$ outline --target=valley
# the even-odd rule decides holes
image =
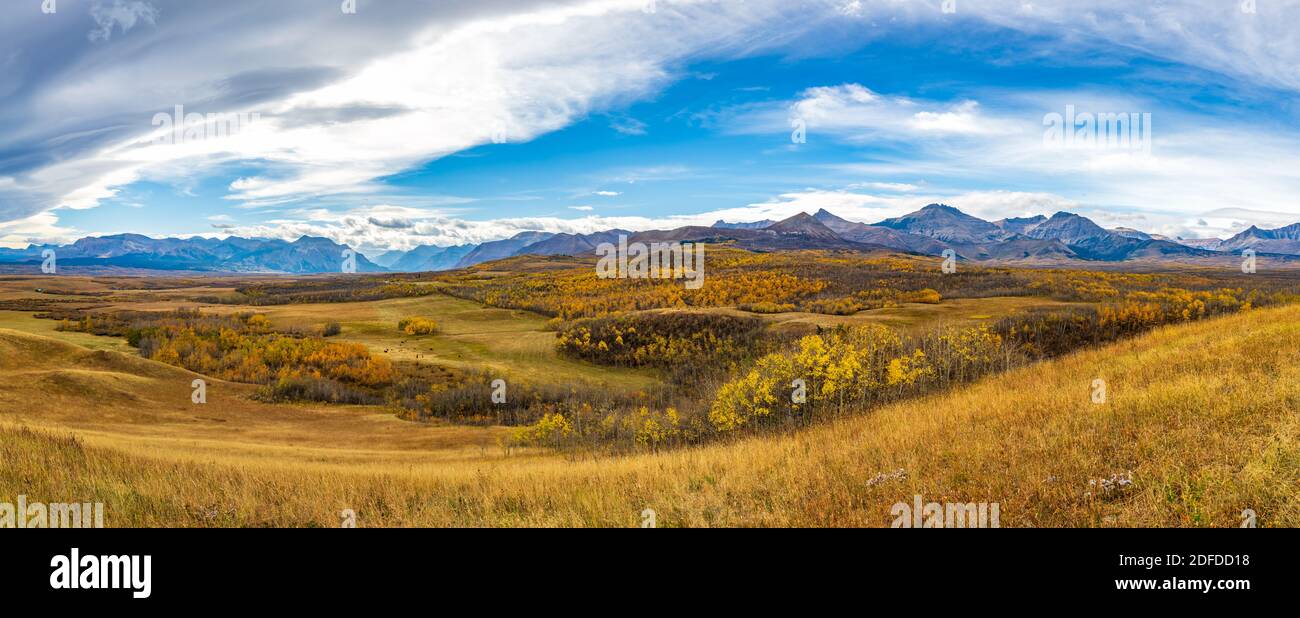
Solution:
[[[628,525],[649,506],[666,526],[889,525],[888,505],[913,494],[977,501],[1000,496],[1003,526],[1230,525],[1236,503],[1263,506],[1276,525],[1296,525],[1296,425],[1293,371],[1296,277],[1283,270],[1248,279],[1212,268],[1149,273],[970,267],[946,276],[924,257],[831,251],[754,253],[723,244],[709,249],[709,286],[692,293],[675,281],[596,280],[590,257],[514,257],[470,269],[422,275],[105,277],[70,275],[0,278],[0,432],[8,466],[0,475],[0,490],[36,496],[57,486],[107,505],[109,526],[331,526],[342,508],[359,511],[362,525]],[[324,338],[394,367],[394,382],[352,384],[389,402],[362,405],[265,397],[266,386],[225,380],[147,358],[123,337],[91,334],[68,319],[116,330],[115,321],[194,314],[261,323],[248,337]],[[900,365],[913,376],[884,391],[857,376],[861,390],[847,408],[814,394],[811,408],[775,423],[721,403],[764,355],[827,337],[849,337],[832,349],[851,350],[855,336],[922,346],[931,360]],[[1085,316],[1186,302],[1206,319],[1145,322],[1136,339],[1088,344],[1034,338],[1001,350],[997,367],[961,359],[959,379],[931,338],[940,333],[1000,333],[997,340],[1056,316]],[[1134,494],[1103,501],[1082,497],[1085,476],[1108,477],[1136,469],[1142,482]],[[563,343],[582,331],[604,338],[607,318],[635,335],[620,355]],[[1087,413],[1089,375],[1106,375],[1115,401]],[[493,412],[487,381],[509,383],[512,413]],[[407,335],[396,323],[423,315],[438,323],[433,335]],[[1218,367],[1247,361],[1260,370],[1226,376]],[[205,380],[207,402],[191,402],[193,380]],[[416,384],[433,395],[418,405],[405,394]],[[874,488],[873,477],[891,478],[905,469],[896,487]],[[1251,393],[1230,402],[1206,398],[1225,390]],[[1247,299],[1259,308],[1205,305]],[[1163,455],[1154,461],[1134,457],[1157,447]],[[462,417],[439,411],[457,405]]]
[[[961,391],[899,404],[807,429],[659,453],[567,456],[542,450],[503,449],[495,440],[505,430],[408,423],[362,407],[250,404],[245,386],[220,384],[201,413],[188,403],[190,373],[119,352],[93,351],[41,336],[0,329],[0,458],[0,494],[67,495],[104,503],[109,526],[337,526],[342,509],[355,509],[359,526],[635,526],[643,508],[655,508],[660,526],[889,526],[891,505],[920,494],[931,500],[999,501],[1002,526],[1237,526],[1242,508],[1258,511],[1261,526],[1300,525],[1300,429],[1297,425],[1300,314],[1291,306],[1159,329],[1139,338],[992,377]],[[1089,495],[1089,480],[1131,474],[1132,487],[1114,495]],[[1088,401],[1087,386],[1098,374],[1109,378],[1114,399],[1102,407]]]

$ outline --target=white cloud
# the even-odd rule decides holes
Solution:
[[[993,135],[1009,132],[1008,127],[999,128],[995,122],[979,115],[977,101],[965,100],[952,105],[945,111],[920,111],[913,113],[908,122],[910,126],[921,131],[942,134],[980,135]]]
[[[294,240],[304,235],[319,236],[354,247],[368,254],[392,250],[408,250],[421,245],[448,246],[504,239],[524,231],[548,231],[558,233],[589,233],[617,228],[638,230],[651,229],[672,219],[660,220],[643,217],[610,217],[588,216],[575,219],[552,217],[528,217],[506,218],[484,221],[471,221],[436,212],[388,205],[379,205],[337,213],[316,209],[295,213],[298,218],[273,221],[258,225],[235,226],[225,230],[222,235],[269,237]]]
[[[1036,2],[1029,4],[1021,0],[982,0],[961,3],[961,15],[979,19],[1013,30],[1052,37],[1068,32],[1087,36],[1177,62],[1292,91],[1300,91],[1300,72],[1294,70],[1300,58],[1300,38],[1293,35],[1294,24],[1300,17],[1300,3],[1290,0],[1256,2],[1256,13],[1242,11],[1242,1],[1208,2],[1197,0],[1183,0],[1154,3],[1134,3],[1127,0],[1091,0],[1086,7],[1074,2]],[[1067,44],[1078,43],[1078,36],[1062,37]]]
[[[52,195],[45,207],[88,208],[115,194],[116,188],[146,177],[161,181],[189,178],[223,164],[252,161],[271,167],[274,173],[241,178],[230,184],[228,198],[256,208],[323,196],[375,193],[374,180],[472,147],[495,142],[523,142],[567,126],[591,113],[653,93],[674,78],[668,66],[708,45],[713,53],[726,53],[732,46],[764,46],[757,34],[794,9],[771,1],[740,4],[687,1],[671,3],[652,15],[641,11],[642,3],[630,0],[591,0],[528,6],[464,21],[433,21],[411,39],[408,47],[353,67],[340,79],[253,105],[192,111],[203,113],[259,112],[261,120],[226,138],[155,144],[163,128],[142,139],[133,137],[34,173],[20,188],[32,194]],[[127,27],[153,15],[133,3],[118,4],[105,11],[107,23]],[[300,116],[320,117],[322,110],[338,110],[349,122],[302,122]],[[615,126],[624,133],[644,132],[644,124],[629,118]],[[86,84],[82,98],[94,91]]]
[[[851,146],[891,142],[895,147],[871,153],[869,163],[814,164],[850,178],[933,178],[950,187],[993,186],[1080,196],[1080,201],[1101,212],[1149,212],[1161,227],[1147,231],[1168,234],[1216,234],[1224,228],[1188,228],[1184,220],[1190,214],[1231,207],[1260,211],[1291,210],[1290,219],[1300,219],[1300,206],[1293,197],[1300,194],[1300,134],[1280,131],[1249,116],[1205,116],[1174,110],[1157,101],[1097,91],[1021,92],[1001,100],[999,109],[981,111],[977,104],[958,104],[952,117],[937,113],[926,118],[935,125],[923,128],[907,121],[916,117],[913,107],[933,107],[936,103],[899,96],[884,96],[856,84],[810,89],[788,106],[807,111],[809,144],[819,139]],[[1043,115],[1063,111],[1068,103],[1082,111],[1151,113],[1150,153],[1141,148],[1056,148],[1044,143]],[[731,130],[748,133],[789,131],[769,110],[744,110],[730,117]],[[850,188],[889,190],[885,182],[856,181],[844,183]],[[930,130],[941,126],[947,135],[934,135]],[[996,128],[979,133],[974,127]]]
[[[570,206],[569,209],[580,211],[592,211],[594,207],[590,206]]]
[[[854,183],[849,185],[847,189],[861,189],[865,188],[893,192],[912,192],[921,189],[918,185],[907,183],[883,182],[868,182],[864,183]]]
[[[847,16],[858,17],[863,16],[864,8],[861,0],[851,0],[840,5],[838,11],[842,14]]]
[[[1019,130],[1013,120],[983,113],[978,102],[973,100],[949,102],[880,94],[860,83],[807,88],[794,101],[742,108],[724,114],[724,130],[745,134],[778,134],[789,131],[794,121],[802,121],[806,129],[806,140],[813,141],[820,139],[863,144],[880,144],[882,140],[903,143],[920,140],[964,139],[1013,135]]]
[[[1187,217],[1177,224],[1168,227],[1171,235],[1193,238],[1226,238],[1240,232],[1253,225],[1267,230],[1282,227],[1298,222],[1296,213],[1254,210],[1238,208],[1220,208]]]
[[[627,117],[615,118],[610,123],[610,127],[620,134],[630,136],[639,136],[647,134],[646,124],[634,118]]]
[[[0,247],[17,248],[25,248],[30,244],[68,244],[81,237],[83,233],[73,228],[59,226],[57,216],[50,212],[44,212],[19,220],[4,222],[0,222]]]
[[[144,0],[113,0],[111,6],[102,0],[95,0],[90,9],[90,14],[97,27],[89,32],[88,37],[90,41],[106,41],[110,39],[115,28],[120,29],[122,33],[128,32],[139,23],[155,24],[159,14],[159,10]]]
[[[0,92],[32,94],[5,107],[20,120],[0,138],[0,152],[111,135],[90,148],[49,157],[55,163],[0,179],[0,219],[9,219],[3,242],[16,242],[15,229],[57,235],[57,218],[33,216],[57,207],[90,209],[133,180],[189,180],[222,164],[257,161],[271,169],[230,184],[231,199],[253,208],[334,196],[364,197],[380,191],[375,179],[499,138],[521,142],[657,92],[691,59],[744,57],[779,47],[826,19],[873,21],[900,30],[943,17],[931,3],[884,0],[718,3],[710,0],[661,2],[655,14],[644,14],[642,0],[447,3],[417,11],[376,6],[368,15],[396,14],[392,21],[341,20],[333,11],[309,12],[304,1],[259,6],[248,22],[249,4],[196,2],[192,19],[179,10],[163,14],[142,0],[98,1],[92,5],[94,52],[64,60],[58,78],[25,84],[5,58]],[[860,83],[811,88],[798,99],[758,110],[733,129],[787,132],[793,112],[809,122],[809,137],[867,144],[881,138],[916,148],[914,152],[855,165],[856,171],[877,178],[930,178],[968,186],[998,185],[1076,195],[1120,213],[1142,208],[1171,230],[1187,230],[1187,214],[1234,208],[1265,212],[1296,209],[1298,139],[1243,125],[1215,129],[1169,124],[1157,113],[1157,147],[1149,158],[1122,153],[1043,153],[1039,117],[1088,93],[1031,93],[1012,107],[982,95],[943,101],[874,92]],[[1300,92],[1300,38],[1293,35],[1300,2],[1259,2],[1257,15],[1243,14],[1235,2],[1133,3],[1127,0],[1096,0],[1085,10],[1072,3],[990,0],[961,3],[961,15],[1032,35],[1047,59],[1090,49],[1080,41],[1096,41],[1241,79],[1244,86]],[[142,144],[132,118],[145,127],[152,112],[185,101],[216,101],[205,112],[260,111],[265,119],[228,138],[181,144]],[[34,16],[9,16],[0,33],[23,49],[46,48],[35,36]],[[624,183],[688,173],[684,168],[665,165],[622,173]],[[1227,231],[1239,221],[1209,217],[1203,230]],[[1158,104],[1131,101],[1109,109],[1153,109]],[[343,120],[305,122],[331,109]],[[830,193],[804,201],[859,200]],[[863,187],[896,193],[883,182]],[[210,24],[241,24],[215,33]],[[286,67],[307,67],[300,73],[276,73]]]
[[[1012,217],[1042,214],[1050,215],[1060,210],[1078,211],[1078,204],[1061,196],[1051,194],[1004,191],[971,192],[954,194],[906,195],[883,195],[842,190],[809,190],[787,193],[766,202],[751,204],[744,207],[706,213],[698,217],[702,220],[752,221],[766,219],[780,220],[802,212],[812,214],[821,208],[847,219],[870,224],[912,212],[932,203],[944,203],[958,208],[969,214],[990,220]]]

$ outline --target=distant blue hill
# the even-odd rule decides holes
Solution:
[[[196,238],[181,239],[173,238],[155,239],[136,234],[121,234],[109,236],[83,238],[68,246],[32,245],[22,250],[0,249],[0,263],[42,263],[45,249],[53,249],[59,266],[116,267],[142,269],[253,273],[277,273],[300,274],[343,272],[347,247],[325,238],[304,236],[293,242],[276,239],[256,239],[233,237],[222,239]],[[382,272],[386,271],[362,255],[355,254],[356,272]]]

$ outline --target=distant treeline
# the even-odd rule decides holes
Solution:
[[[705,282],[700,290],[687,290],[679,281],[655,279],[599,279],[592,265],[575,258],[546,260],[542,269],[527,258],[514,258],[459,271],[425,274],[446,293],[497,307],[532,311],[565,321],[653,309],[734,307],[761,315],[791,311],[843,315],[909,303],[936,303],[946,299],[1004,296],[1035,296],[1077,302],[1114,302],[1133,292],[1158,293],[1166,288],[1203,292],[1247,286],[1272,293],[1300,294],[1296,276],[1261,274],[1248,275],[1204,269],[1187,273],[1145,273],[997,267],[960,263],[954,273],[942,273],[939,260],[920,257],[875,257],[851,252],[809,251],[758,253],[711,245],[706,253]]]
[[[394,298],[426,296],[438,292],[436,286],[401,279],[402,275],[380,277],[373,275],[350,275],[281,282],[251,284],[239,287],[232,293],[221,295],[202,295],[191,298],[195,302],[214,304],[228,304],[262,306],[317,303],[357,302]]]

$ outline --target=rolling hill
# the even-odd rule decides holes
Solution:
[[[653,508],[660,526],[890,526],[892,505],[922,495],[926,501],[999,502],[1002,526],[1160,526],[1237,527],[1246,508],[1257,512],[1259,526],[1300,526],[1300,306],[1285,306],[1156,330],[1139,338],[1008,372],[956,391],[901,403],[790,433],[753,437],[705,447],[635,455],[573,457],[489,448],[490,430],[410,425],[363,409],[253,404],[221,382],[209,387],[214,404],[198,410],[188,402],[190,373],[113,352],[93,352],[38,336],[0,330],[0,484],[0,495],[69,496],[105,503],[109,526],[337,526],[340,509],[356,509],[360,526],[636,526],[642,509]],[[1089,388],[1098,377],[1108,383],[1108,400],[1093,404]],[[1112,490],[1101,490],[1100,479],[1132,479]]]

